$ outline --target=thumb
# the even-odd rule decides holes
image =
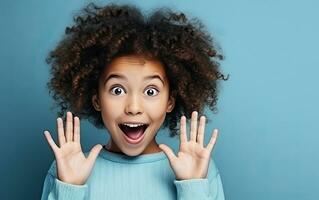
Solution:
[[[164,152],[167,156],[168,158],[171,162],[175,160],[176,158],[175,154],[174,153],[171,148],[164,144],[160,144],[159,147],[160,149],[164,151]]]
[[[88,161],[91,163],[94,163],[98,155],[102,148],[103,148],[101,144],[98,144],[94,146],[91,150],[88,157]]]

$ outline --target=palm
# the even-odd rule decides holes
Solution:
[[[52,149],[55,155],[57,167],[57,174],[59,179],[64,182],[80,185],[84,184],[90,174],[96,158],[102,146],[97,144],[91,151],[87,159],[81,149],[80,140],[80,131],[79,118],[74,118],[74,129],[73,131],[72,114],[68,112],[67,117],[66,133],[64,135],[63,124],[62,119],[59,119],[57,124],[58,128],[58,133],[60,148],[55,144],[49,132],[45,133],[46,138]]]
[[[80,183],[82,179],[86,179],[88,176],[88,170],[89,162],[88,164],[87,159],[84,155],[79,144],[74,142],[71,142],[64,145],[60,148],[60,152],[58,153],[56,157],[58,173],[58,177],[62,180],[66,182]],[[79,177],[72,180],[69,180],[70,178],[68,177]]]
[[[175,162],[172,166],[174,171],[177,173],[175,177],[180,177],[177,179],[190,179],[194,177],[200,178],[201,177],[206,177],[205,170],[205,166],[207,166],[209,158],[209,152],[200,146],[196,143],[192,142],[189,142],[181,146],[179,153],[178,151],[177,159],[173,162]],[[202,170],[197,170],[197,169],[201,169]]]
[[[203,146],[205,121],[205,119],[203,116],[200,120],[200,124],[197,132],[197,114],[195,111],[192,115],[191,132],[191,137],[190,141],[187,141],[186,130],[186,121],[185,117],[182,117],[181,122],[180,144],[180,148],[176,157],[172,150],[168,146],[161,144],[160,147],[166,154],[169,158],[170,164],[175,174],[177,180],[181,180],[201,178],[205,178],[207,175],[210,157],[211,152],[215,143],[217,136],[217,132],[214,133],[209,143],[205,149]]]

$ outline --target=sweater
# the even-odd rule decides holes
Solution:
[[[102,149],[97,158],[90,175],[84,185],[75,185],[66,183],[61,181],[57,178],[56,165],[55,161],[53,161],[44,181],[42,196],[41,200],[108,200],[141,200],[145,199],[160,200],[224,200],[224,196],[222,183],[220,175],[215,163],[211,157],[208,173],[205,179],[176,180],[175,175],[170,166],[168,158],[163,151],[150,154],[143,154],[136,156],[129,156],[112,152]]]

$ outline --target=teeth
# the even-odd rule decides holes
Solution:
[[[124,123],[124,125],[131,127],[136,127],[144,125],[145,124],[130,124]]]

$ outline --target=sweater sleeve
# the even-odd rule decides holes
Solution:
[[[225,199],[223,189],[221,178],[218,170],[213,159],[211,159],[208,173],[208,177],[204,179],[200,179],[180,180],[182,181],[174,180],[174,181],[177,191],[177,200],[191,200],[195,199],[202,200],[223,200]]]
[[[56,177],[56,171],[55,162],[53,162],[47,174],[44,182],[42,195],[41,200],[80,200],[85,199],[88,192],[88,186],[85,184],[80,186],[78,185],[69,184],[61,181]]]

